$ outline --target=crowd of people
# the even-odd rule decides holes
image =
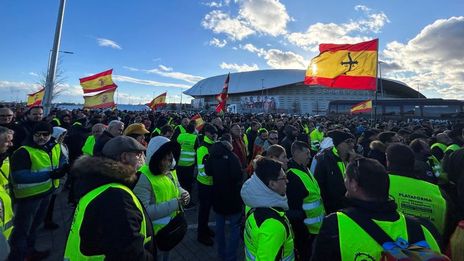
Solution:
[[[42,260],[49,256],[49,251],[38,251],[35,246],[39,226],[53,231],[63,225],[53,221],[54,206],[57,196],[66,195],[68,204],[74,207],[73,221],[69,229],[63,260],[169,260],[171,250],[183,240],[188,228],[186,209],[197,208],[197,239],[199,243],[216,248],[218,259],[237,261],[239,251],[243,251],[246,260],[379,260],[386,257],[396,260],[413,255],[430,258],[417,260],[461,260],[464,256],[464,199],[464,125],[458,122],[406,121],[376,121],[347,115],[334,117],[269,114],[230,114],[202,113],[203,124],[191,119],[193,114],[185,112],[54,110],[45,117],[43,107],[15,108],[0,106],[0,260]],[[210,227],[210,215],[214,215],[215,227]],[[245,249],[239,249],[241,239]],[[203,260],[201,256],[191,258]]]

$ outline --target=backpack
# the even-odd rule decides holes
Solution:
[[[383,249],[380,261],[449,261],[450,259],[446,256],[432,250],[430,248],[426,240],[420,224],[417,219],[405,216],[409,240],[411,243],[401,238],[394,240],[380,227],[371,219],[360,213],[348,210],[342,211],[356,223],[364,229],[369,236],[373,238]]]

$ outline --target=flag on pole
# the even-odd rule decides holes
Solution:
[[[199,132],[200,132],[204,126],[205,123],[200,114],[198,114],[194,115],[191,119],[192,120],[195,122],[195,127],[198,133]]]
[[[369,100],[364,101],[354,105],[351,107],[350,112],[352,114],[367,112],[373,111],[372,110],[372,100],[369,99]]]
[[[87,109],[93,109],[110,108],[115,106],[114,97],[114,95],[116,88],[106,90],[95,95],[91,96],[84,96],[84,100],[85,100],[84,104],[84,108]]]
[[[166,105],[166,100],[167,92],[165,92],[156,97],[150,102],[146,104],[149,107],[153,110],[156,110],[161,107]]]
[[[353,44],[319,44],[320,54],[311,60],[311,62],[306,72],[304,83],[308,85],[320,85],[335,88],[341,88],[359,90],[376,90],[377,65],[378,57],[378,38],[370,41]]]
[[[226,107],[228,95],[228,89],[230,77],[230,73],[229,73],[225,81],[224,86],[221,93],[216,96],[216,100],[218,101],[218,104],[215,111],[218,112],[226,111]]]
[[[95,92],[112,89],[117,87],[117,85],[113,82],[112,77],[112,73],[113,69],[111,69],[97,74],[82,78],[80,78],[80,85],[82,86],[84,94],[85,93],[90,93]]]
[[[42,89],[34,93],[30,94],[28,94],[27,103],[27,107],[37,106],[41,105],[44,95],[45,92],[45,88],[42,88]]]

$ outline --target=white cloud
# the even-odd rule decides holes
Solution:
[[[126,66],[122,67],[131,71],[141,71],[146,73],[155,74],[165,77],[183,81],[194,84],[195,83],[203,79],[205,77],[197,76],[180,72],[175,72],[172,67],[170,67],[163,65],[159,65],[158,68],[150,69],[149,70],[145,69],[140,69],[132,67]]]
[[[277,0],[243,0],[239,2],[240,4],[239,14],[241,18],[248,22],[252,28],[259,32],[273,36],[277,36],[286,33],[286,26],[290,19],[289,15],[287,13],[285,6]]]
[[[224,6],[228,6],[230,4],[230,0],[223,0],[225,1],[213,2],[215,1],[210,2],[206,2],[202,3],[203,5],[213,8],[219,8]]]
[[[401,43],[396,41],[388,43],[386,48],[383,52],[385,62],[396,65],[387,72],[386,76],[403,81],[412,87],[426,92],[435,93],[447,98],[464,98],[464,52],[461,50],[464,45],[464,16],[440,19],[431,24],[426,26],[422,31],[411,40],[406,43]]]
[[[243,64],[242,65],[236,64],[228,64],[224,62],[223,61],[220,65],[220,68],[225,69],[232,70],[237,72],[250,71],[259,70],[259,69],[258,65],[254,64],[253,65]]]
[[[40,75],[36,74],[38,73],[32,72],[27,73],[32,76],[38,77]]]
[[[131,71],[139,71],[139,69],[132,67],[127,66],[123,66],[123,68],[128,70]]]
[[[134,95],[124,92],[117,90],[117,92],[114,98],[116,103],[121,104],[143,104],[147,103],[152,99],[154,98],[149,95],[144,95],[142,96],[138,95]]]
[[[372,39],[371,34],[374,33],[379,33],[386,23],[390,22],[387,16],[382,12],[373,13],[367,6],[357,5],[354,10],[363,12],[363,18],[345,23],[338,24],[334,23],[317,23],[309,26],[306,32],[296,32],[288,34],[287,37],[288,41],[306,50],[313,51],[317,51],[319,43],[353,43],[360,42]]]
[[[149,80],[133,78],[133,77],[118,75],[113,75],[113,80],[123,82],[127,82],[136,84],[152,86],[159,87],[169,87],[187,89],[191,87],[191,85],[182,84],[170,83],[160,82]]]
[[[280,69],[304,69],[308,65],[308,61],[306,61],[304,57],[293,52],[289,51],[284,51],[276,49],[270,49],[266,50],[262,48],[258,48],[251,44],[247,44],[239,47],[243,49],[256,54],[260,57],[265,58],[266,62],[271,68]]]
[[[173,71],[173,68],[172,67],[168,67],[163,65],[159,65],[159,68],[163,71],[170,72],[168,71]]]
[[[103,38],[97,38],[98,45],[101,46],[106,47],[110,47],[114,49],[122,49],[122,48],[119,44],[112,40]]]
[[[224,38],[222,41],[216,38],[213,38],[213,39],[209,41],[209,45],[218,47],[219,48],[224,48],[222,47],[226,46],[227,42]]]
[[[241,40],[246,37],[255,33],[254,31],[241,20],[236,18],[232,18],[227,14],[219,10],[213,10],[205,16],[202,22],[202,26],[207,29],[209,29],[218,34],[223,33],[227,35],[230,39],[235,40]]]
[[[241,40],[257,32],[266,35],[276,36],[286,34],[286,27],[288,22],[292,20],[288,14],[284,5],[277,0],[236,0],[235,2],[239,4],[238,13],[236,16],[232,16],[220,10],[214,10],[208,13],[204,18],[202,22],[202,26],[207,29],[209,29],[218,34],[223,33],[227,35],[232,40]],[[212,2],[210,4],[217,8],[222,7],[220,4]]]

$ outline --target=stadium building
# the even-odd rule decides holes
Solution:
[[[276,69],[272,70],[263,70],[233,73],[230,74],[228,106],[229,111],[240,113],[253,112],[251,113],[267,112],[294,113],[326,114],[329,101],[336,100],[353,100],[360,101],[373,98],[373,91],[359,91],[344,89],[327,88],[320,86],[310,86],[304,85],[305,70],[285,69]],[[215,98],[222,90],[227,74],[202,79],[191,88],[183,92],[193,97],[192,104],[194,108],[213,108],[218,104]],[[416,98],[425,98],[425,96],[405,84],[401,82],[387,79],[382,79],[378,84],[378,99]]]

